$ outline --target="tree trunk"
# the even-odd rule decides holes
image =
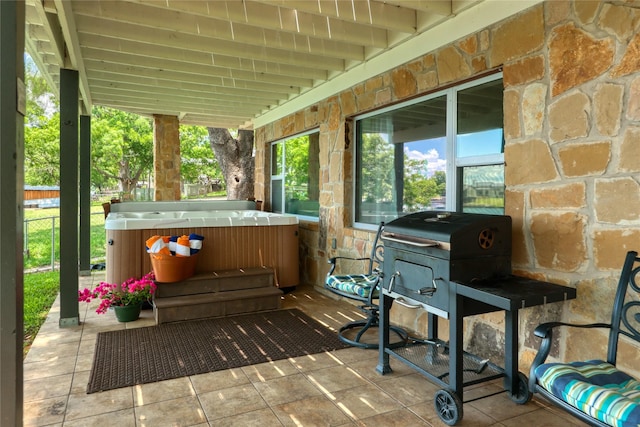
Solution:
[[[255,164],[253,156],[253,149],[254,135],[253,131],[245,130],[239,130],[237,139],[233,138],[228,129],[222,128],[208,128],[210,144],[220,165],[226,184],[228,200],[244,200],[254,197],[254,170]]]

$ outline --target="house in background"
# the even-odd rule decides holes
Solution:
[[[33,186],[25,185],[24,190],[24,204],[25,208],[39,208],[60,207],[60,188],[57,186]]]

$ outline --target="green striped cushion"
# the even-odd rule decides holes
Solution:
[[[567,364],[552,363],[540,365],[535,371],[539,384],[554,395],[578,409],[603,422],[615,427],[638,427],[640,423],[640,382],[610,364],[600,360],[593,360],[584,362],[575,362]]]
[[[327,286],[342,292],[359,296],[364,298],[368,298],[371,292],[372,287],[376,284],[378,277],[376,274],[369,275],[361,274],[356,275],[333,275],[328,277],[326,282]]]

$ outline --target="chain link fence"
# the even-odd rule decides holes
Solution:
[[[24,240],[23,244],[24,252],[24,270],[55,270],[59,264],[60,256],[60,217],[55,215],[24,219]],[[104,212],[91,212],[90,221],[90,258],[92,264],[106,261],[106,241],[104,225]]]

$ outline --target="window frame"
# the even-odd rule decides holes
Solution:
[[[460,91],[498,80],[503,80],[503,73],[501,68],[494,72],[478,78],[437,90],[415,98],[352,117],[353,122],[352,141],[358,141],[358,121],[400,109],[422,102],[444,96],[446,97],[446,112],[447,116],[445,142],[446,140],[446,195],[445,210],[455,212],[461,208],[461,202],[462,190],[459,186],[463,168],[469,166],[504,165],[504,111],[503,115],[503,136],[502,152],[476,156],[457,157],[457,150],[457,96]],[[360,176],[358,164],[360,146],[356,142],[354,149],[352,166],[354,179],[351,205],[352,209],[352,223],[355,228],[370,230],[376,230],[379,225],[356,221],[358,188]],[[503,86],[503,101],[504,99],[504,84]]]
[[[284,137],[278,140],[273,141],[269,144],[270,156],[269,169],[270,179],[269,183],[270,187],[270,198],[273,207],[273,199],[274,191],[273,184],[274,180],[278,180],[282,183],[281,188],[282,212],[277,212],[284,214],[297,216],[299,219],[312,222],[319,222],[320,213],[318,210],[318,216],[313,216],[286,212],[287,203],[286,202],[286,151],[286,142],[289,140],[309,135],[316,133],[320,135],[320,128],[314,128],[306,131]],[[273,175],[273,167],[274,163],[273,154],[273,147],[278,144],[283,144],[281,161],[282,169],[282,174]],[[320,186],[320,176],[318,176],[318,182]],[[321,188],[318,188],[318,192],[320,192]],[[320,175],[320,170],[317,171]]]

